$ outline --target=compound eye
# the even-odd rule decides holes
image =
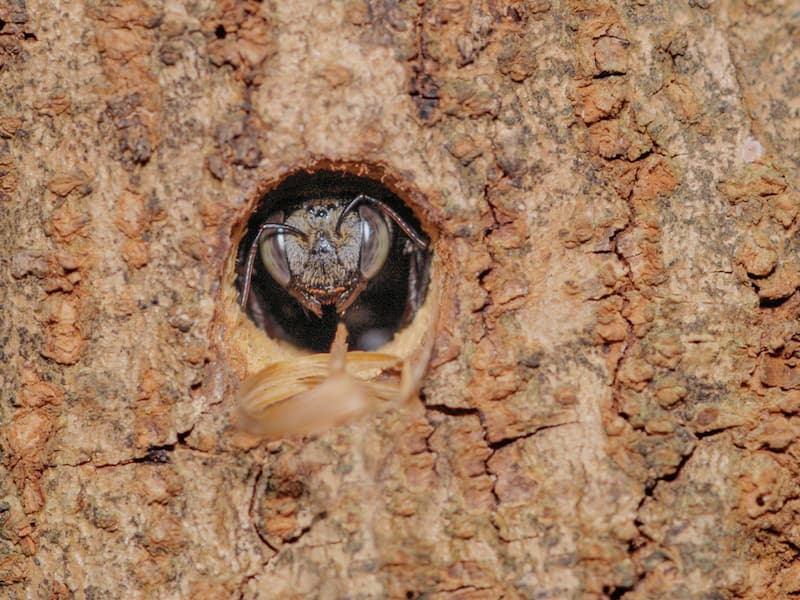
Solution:
[[[263,232],[260,244],[260,253],[263,264],[274,280],[282,286],[286,287],[289,283],[291,279],[291,273],[287,256],[285,242],[286,235],[282,230],[268,229]],[[283,212],[279,211],[268,218],[267,222],[272,223],[283,223]]]
[[[367,205],[363,205],[358,209],[361,220],[361,243],[359,267],[362,276],[368,280],[374,277],[382,268],[389,254],[391,242],[391,237],[389,227],[383,214]]]

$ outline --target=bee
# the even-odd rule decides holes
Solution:
[[[257,253],[264,268],[275,282],[300,304],[304,311],[322,319],[324,306],[332,306],[340,319],[370,284],[380,275],[390,255],[398,228],[407,238],[403,251],[415,265],[410,268],[409,297],[414,310],[421,301],[419,289],[425,286],[418,281],[429,243],[391,207],[384,202],[366,194],[351,196],[322,196],[304,200],[268,214],[258,228],[247,253],[239,302],[243,310],[248,306]]]
[[[274,440],[286,436],[315,434],[381,409],[401,405],[418,391],[433,347],[440,294],[436,280],[429,275],[436,262],[427,238],[416,228],[420,225],[398,197],[372,179],[334,172],[321,171],[293,175],[267,194],[252,214],[237,252],[236,271],[240,307],[255,324],[274,338],[283,340],[312,353],[285,358],[279,349],[266,366],[246,377],[237,395],[237,425],[242,429]],[[405,326],[408,335],[397,337],[392,345],[384,346]]]

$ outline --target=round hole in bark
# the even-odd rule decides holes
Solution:
[[[398,195],[377,180],[346,172],[320,170],[312,172],[302,171],[289,176],[263,196],[249,219],[238,247],[236,266],[236,287],[242,306],[250,320],[270,336],[311,351],[322,352],[329,350],[340,319],[348,328],[350,350],[374,350],[391,341],[395,334],[409,324],[425,299],[430,275],[431,254],[427,238],[413,212]],[[367,229],[375,240],[385,224],[389,239],[376,245],[386,251],[385,260],[381,250],[369,249]],[[360,197],[361,201],[350,207],[350,203]],[[247,290],[248,262],[251,266]]]

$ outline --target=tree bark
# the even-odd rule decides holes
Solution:
[[[800,68],[798,5],[794,0],[633,0],[612,2],[539,0],[160,1],[6,1],[0,5],[0,298],[2,465],[0,584],[8,598],[783,598],[800,592],[800,374],[800,260],[798,256]],[[380,177],[407,201],[434,242],[438,322],[419,398],[312,437],[263,442],[233,425],[236,392],[244,378],[282,355],[238,310],[234,282],[236,243],[260,195],[292,172],[322,167]]]

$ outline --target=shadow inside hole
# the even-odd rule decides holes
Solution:
[[[251,281],[251,288],[245,307],[248,317],[271,336],[287,341],[299,347],[318,352],[328,351],[333,340],[337,324],[341,318],[348,328],[350,350],[375,350],[391,340],[395,333],[407,325],[424,299],[429,279],[430,252],[416,247],[401,230],[392,222],[392,237],[389,254],[383,267],[341,317],[337,315],[333,305],[324,305],[321,319],[305,310],[300,303],[272,278],[261,260],[260,253],[256,255]],[[318,171],[313,173],[301,172],[289,177],[263,197],[250,219],[238,249],[236,286],[241,296],[248,253],[259,228],[275,212],[281,210],[287,215],[308,201],[322,198],[339,200],[345,203],[363,193],[388,205],[411,227],[421,233],[419,222],[399,197],[375,180],[346,173],[329,171]]]

